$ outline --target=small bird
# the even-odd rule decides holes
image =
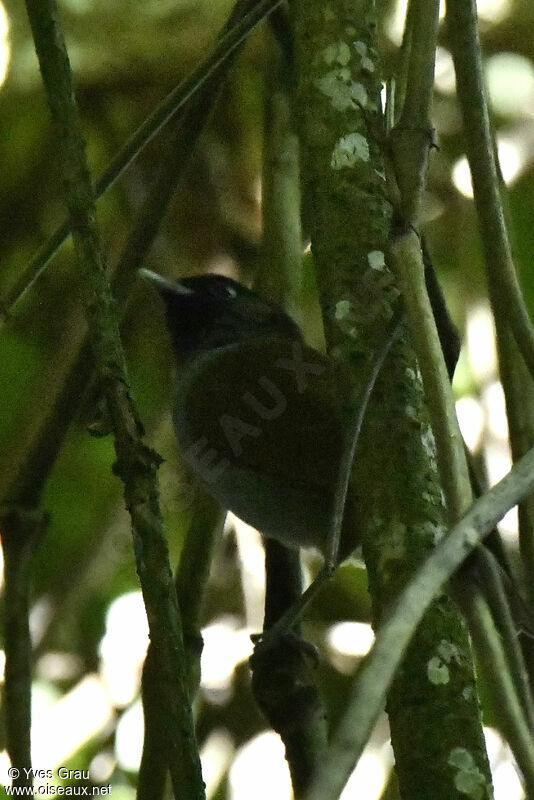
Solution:
[[[314,547],[326,555],[327,538],[347,418],[342,402],[343,375],[332,359],[305,345],[300,328],[282,309],[232,279],[214,274],[184,278],[176,282],[168,281],[145,268],[139,273],[154,285],[164,301],[168,327],[179,368],[173,408],[173,423],[183,457],[205,489],[223,506],[260,531],[290,547]],[[346,557],[357,546],[355,504],[351,497],[346,503],[339,558]]]
[[[343,367],[305,344],[300,328],[282,309],[232,279],[214,274],[184,278],[173,283],[146,269],[138,271],[156,288],[165,303],[167,323],[179,369],[173,407],[173,423],[183,457],[204,488],[223,506],[267,536],[293,548],[313,547],[328,558],[327,543],[338,473],[351,413],[342,403],[349,394]],[[518,629],[534,637],[534,625],[512,577],[497,531],[486,541],[498,560]],[[338,557],[339,563],[358,547],[357,496],[352,486],[346,500]],[[471,579],[481,583],[478,567],[480,551],[471,558]]]

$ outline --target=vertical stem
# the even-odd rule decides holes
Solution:
[[[29,626],[29,605],[32,559],[45,523],[41,516],[36,513],[12,511],[4,513],[1,519],[5,582],[4,595],[4,642],[6,662],[5,667],[4,713],[5,721],[6,747],[12,766],[19,772],[12,782],[13,787],[31,787],[33,782],[31,755],[31,660],[32,648]]]
[[[456,72],[457,94],[462,113],[468,158],[472,179],[475,204],[478,216],[491,300],[495,315],[509,323],[518,347],[533,377],[534,375],[534,331],[520,289],[513,261],[499,188],[499,183],[484,87],[481,50],[478,32],[475,0],[448,0],[447,5],[447,29]]]
[[[523,776],[528,797],[534,797],[534,742],[532,736],[532,730],[527,723],[524,710],[519,701],[517,692],[510,676],[509,666],[499,637],[484,598],[478,592],[472,592],[470,587],[463,586],[463,590],[472,596],[462,604],[466,611],[470,628],[477,640],[477,650],[481,661],[483,674],[490,685],[492,694],[497,705],[499,720]]]
[[[390,252],[391,262],[400,281],[407,310],[411,336],[421,369],[432,427],[435,438],[440,475],[450,523],[456,522],[467,509],[472,499],[469,475],[463,442],[456,417],[454,400],[425,283],[423,259],[419,239],[413,231],[408,231],[392,241]],[[495,663],[499,663],[501,669],[495,674],[493,683],[498,698],[508,697],[508,705],[513,711],[508,718],[513,744],[518,748],[514,752],[523,769],[528,773],[532,767],[530,760],[532,753],[523,746],[526,725],[518,699],[518,695],[529,696],[528,687],[524,681],[524,670],[516,670],[518,685],[514,686],[510,671],[513,660],[507,661],[500,638],[490,617],[485,600],[474,585],[469,570],[462,570],[455,578],[453,584],[455,593],[469,622],[477,651],[487,654],[491,652]],[[481,199],[481,206],[492,209],[491,198],[498,197],[497,173],[493,164],[493,184],[491,169],[484,170],[479,190],[491,194]],[[425,112],[419,110],[408,88],[406,105],[401,119],[414,127],[425,118]],[[398,182],[402,193],[411,192],[415,198],[420,198],[424,183],[424,173],[419,169],[421,185],[417,186],[404,179]],[[427,108],[430,107],[431,87],[428,83],[421,86],[421,79],[409,72],[409,79],[415,80],[415,86],[427,89]],[[417,200],[402,196],[402,207],[415,208]],[[405,158],[395,162],[399,169],[406,169]],[[425,153],[419,152],[420,161],[426,168]],[[422,51],[430,64],[429,51],[423,46]],[[486,112],[485,133],[489,138],[489,126]],[[492,597],[500,604],[503,593]],[[412,58],[418,53],[412,40]],[[471,592],[465,589],[469,583],[473,586]],[[407,222],[413,223],[418,220],[408,218]],[[495,591],[495,584],[491,583],[490,590]],[[477,118],[484,121],[484,112]],[[479,554],[482,564],[485,555]],[[418,166],[412,163],[411,170]],[[427,68],[427,74],[434,71]]]
[[[439,0],[410,0],[409,12],[407,22],[410,26],[408,66],[404,91],[404,101],[399,121],[391,131],[392,149],[401,198],[401,209],[404,222],[412,224],[418,224],[425,185],[429,146],[432,142],[432,129],[430,119],[433,89],[435,53],[439,16]]]
[[[265,111],[263,172],[263,265],[256,281],[256,288],[298,318],[300,297],[302,248],[300,218],[298,143],[291,119],[292,53],[279,49],[278,44],[269,37],[271,58],[268,65]],[[304,643],[295,637],[276,636],[271,640],[265,639],[257,645],[250,662],[252,670],[252,690],[257,703],[274,729],[279,733],[284,744],[295,797],[300,798],[309,786],[327,743],[326,716]],[[267,634],[299,597],[301,590],[300,554],[273,540],[265,540],[266,586],[264,628]],[[287,20],[283,17],[279,24],[287,26]],[[286,27],[278,32],[290,34]]]
[[[124,483],[125,501],[131,516],[134,547],[151,637],[158,660],[159,672],[167,703],[167,752],[175,795],[193,800],[204,800],[204,789],[186,681],[185,659],[180,616],[169,563],[160,510],[156,474],[159,457],[144,445],[141,434],[142,428],[129,390],[115,307],[108,284],[98,228],[95,219],[95,199],[85,155],[85,146],[76,105],[68,56],[54,0],[27,0],[26,5],[54,127],[61,174],[79,266],[87,277],[92,291],[86,310],[89,320],[97,372],[107,404],[115,438],[116,461],[115,470]]]
[[[266,97],[264,113],[263,164],[262,183],[263,230],[262,243],[262,268],[255,283],[255,288],[261,293],[281,305],[298,321],[300,311],[302,263],[302,237],[300,215],[300,181],[298,140],[292,122],[292,97],[290,90],[292,78],[285,54],[281,54],[271,41],[271,58],[268,65],[266,77]]]
[[[391,264],[400,281],[410,329],[410,334],[422,373],[426,399],[436,444],[439,470],[450,522],[456,522],[471,504],[472,496],[463,440],[459,428],[448,374],[431,305],[428,296],[424,274],[424,266],[419,238],[412,230],[393,241],[390,247]]]

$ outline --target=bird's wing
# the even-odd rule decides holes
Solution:
[[[222,503],[255,525],[249,505],[253,505],[258,492],[271,495],[271,503],[283,507],[283,516],[301,515],[304,526],[309,524],[308,515],[329,513],[343,442],[343,423],[333,362],[299,341],[282,338],[265,338],[226,347],[210,353],[185,372],[182,386],[179,378],[174,419],[179,441],[186,459],[208,486],[211,478],[215,494]],[[244,514],[241,505],[244,485],[248,496]],[[309,509],[298,509],[307,502]]]

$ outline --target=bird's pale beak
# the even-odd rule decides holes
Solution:
[[[162,292],[172,292],[176,294],[189,295],[195,293],[192,289],[182,284],[178,281],[169,281],[158,274],[145,268],[139,268],[138,273],[142,279],[149,282]]]

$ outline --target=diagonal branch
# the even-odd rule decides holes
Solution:
[[[460,521],[430,554],[400,596],[377,634],[374,646],[359,671],[354,684],[346,712],[326,754],[315,784],[305,800],[335,800],[345,784],[368,739],[374,723],[382,709],[389,688],[412,636],[432,600],[465,559],[509,510],[534,490],[534,448],[515,465],[511,471],[482,498],[476,501]],[[523,744],[532,761],[532,739],[520,708],[516,708]],[[529,782],[531,787],[533,775],[530,769]],[[510,696],[513,700],[516,696],[512,691]]]
[[[261,0],[234,25],[221,35],[210,55],[172,91],[167,96],[132,135],[119,151],[106,171],[100,176],[95,185],[95,197],[100,198],[115,182],[144,148],[175,115],[182,108],[187,104],[204,85],[225,63],[255,27],[270,13],[281,4],[282,0]],[[6,317],[14,306],[24,295],[43,271],[71,231],[71,222],[65,221],[39,249],[15,284],[4,297],[0,305],[1,314]]]

